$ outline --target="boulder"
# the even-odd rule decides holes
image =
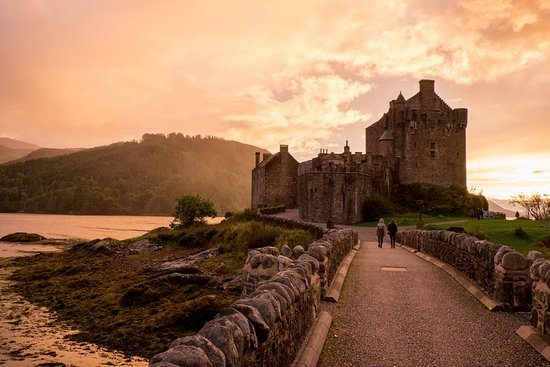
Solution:
[[[515,252],[508,252],[503,255],[502,260],[502,267],[509,270],[523,270],[528,268],[531,262],[525,257],[519,253],[514,251]]]
[[[170,346],[170,349],[178,345],[185,345],[199,348],[203,350],[207,356],[213,367],[225,367],[225,357],[221,350],[218,349],[212,342],[201,335],[196,334],[198,335],[182,337],[175,340]]]
[[[544,259],[544,255],[541,252],[537,251],[530,251],[527,256],[527,258],[533,262],[540,259]]]
[[[162,249],[163,247],[162,246],[149,241],[148,239],[144,239],[137,241],[130,244],[127,247],[129,254],[148,254]]]
[[[240,358],[244,350],[244,336],[240,328],[233,322],[221,317],[207,322],[199,332],[199,334],[210,340],[212,343],[224,353],[226,360],[226,365],[229,367],[237,367],[241,365]]]
[[[302,245],[298,245],[293,248],[292,258],[295,259],[299,258],[304,252],[305,252],[304,247],[300,246]]]
[[[0,241],[7,242],[20,242],[18,243],[34,242],[46,240],[46,237],[44,237],[40,235],[35,233],[15,232],[16,233],[9,234],[0,238]]]
[[[292,256],[292,251],[289,246],[285,244],[284,246],[283,244],[281,251],[281,255],[286,256],[284,257],[291,258]]]
[[[168,366],[173,365],[183,367],[212,367],[212,364],[203,350],[197,347],[184,345],[176,345],[166,351],[156,355],[151,358],[149,366],[152,367]]]

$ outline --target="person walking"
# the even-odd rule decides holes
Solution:
[[[384,223],[384,219],[382,218],[380,218],[378,225],[377,223],[377,228],[376,232],[378,239],[378,247],[381,248],[382,248],[383,240],[386,231],[386,227]]]
[[[395,219],[392,219],[390,224],[387,227],[387,229],[390,239],[391,248],[395,248],[395,241],[396,233],[398,229]]]

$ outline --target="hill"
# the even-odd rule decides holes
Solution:
[[[49,158],[58,156],[72,153],[84,150],[84,148],[67,148],[63,149],[55,148],[38,148],[40,149],[34,150],[22,157],[18,159],[8,161],[0,164],[8,165],[11,164],[19,163],[34,159],[45,158]]]
[[[3,146],[8,148],[17,150],[19,149],[32,151],[33,150],[39,149],[40,147],[34,144],[29,143],[9,138],[4,137],[0,137],[0,146]]]
[[[489,210],[492,211],[503,213],[508,217],[512,218],[515,217],[515,211],[509,210],[504,208],[491,200],[488,200],[489,206]]]
[[[40,148],[39,146],[21,141],[9,138],[4,137],[0,137],[0,164],[21,158],[35,150]]]
[[[145,134],[140,142],[134,141],[117,143],[52,158],[32,160],[0,167],[0,212],[27,212],[89,214],[132,214],[171,215],[175,206],[176,198],[183,194],[197,194],[212,201],[220,214],[249,207],[251,187],[250,172],[254,165],[254,152],[263,150],[253,146],[212,137],[192,137],[173,133],[166,136],[162,134]]]

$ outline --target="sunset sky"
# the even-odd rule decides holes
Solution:
[[[436,92],[452,106],[469,108],[468,147],[468,186],[483,190],[486,196],[504,198],[520,193],[550,193],[550,0],[516,1],[419,1],[388,0],[384,1],[208,0],[195,1],[87,0],[0,0],[0,135],[50,147],[89,147],[138,138],[145,132],[175,132],[220,136],[276,151],[280,143],[287,144],[299,161],[314,156],[321,147],[340,152],[347,138],[353,151],[364,151],[364,128],[378,119],[401,90],[407,99],[418,91],[418,79],[436,79]]]

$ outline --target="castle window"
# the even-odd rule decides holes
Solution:
[[[436,155],[436,143],[434,142],[430,142],[430,159],[435,159]]]

